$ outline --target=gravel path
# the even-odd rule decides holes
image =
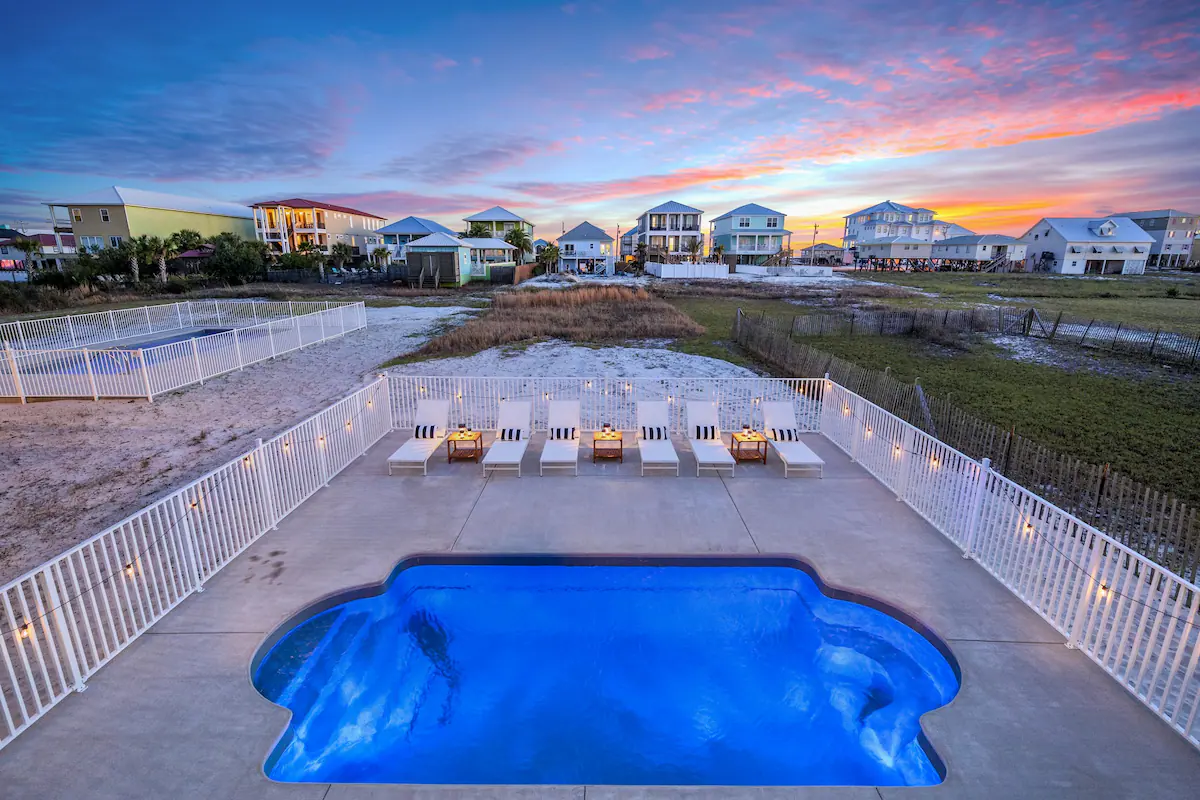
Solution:
[[[378,364],[415,349],[445,325],[463,321],[467,308],[402,306],[368,310],[368,328],[343,337],[155,399],[152,404],[144,401],[61,401],[0,405],[0,585],[91,536],[253,446],[256,438],[269,438],[364,384]]]

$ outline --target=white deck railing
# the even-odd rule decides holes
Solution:
[[[381,379],[193,482],[0,589],[0,749],[68,695],[152,625],[359,456],[392,429],[386,382]]]
[[[987,570],[1194,746],[1200,746],[1200,641],[1200,590],[1037,496],[837,384],[819,379],[473,378],[390,375],[360,391],[0,589],[0,748],[19,734],[222,567],[392,429],[412,427],[420,399],[450,399],[452,425],[463,422],[484,430],[494,428],[501,399],[532,400],[535,429],[544,429],[550,399],[580,400],[582,428],[593,429],[606,422],[620,429],[632,430],[637,400],[668,400],[673,433],[682,433],[687,399],[719,402],[721,427],[732,431],[747,422],[760,427],[762,401],[792,399],[801,430],[823,434]]]
[[[148,398],[192,384],[364,327],[366,323],[363,303],[289,302],[205,300],[11,323],[0,326],[0,397],[17,398],[23,402],[28,398]],[[193,331],[211,327],[228,329],[179,341],[143,347],[119,346],[122,341],[178,331]]]

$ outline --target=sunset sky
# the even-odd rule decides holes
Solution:
[[[105,3],[71,1],[29,5],[20,28],[51,33],[6,38],[7,94],[0,143],[0,222],[36,221],[46,214],[37,202],[119,185],[246,202],[292,195],[324,199],[389,217],[429,216],[458,229],[462,216],[498,203],[527,216],[546,239],[586,218],[614,233],[651,206],[671,198],[703,209],[710,218],[749,201],[780,209],[805,242],[817,221],[821,240],[840,243],[841,216],[886,199],[927,207],[976,231],[1020,234],[1040,217],[1168,207],[1200,211],[1200,3],[1128,0],[955,2],[860,0],[836,2],[467,2]]]

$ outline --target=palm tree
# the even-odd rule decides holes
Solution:
[[[390,262],[391,250],[385,246],[380,246],[373,249],[371,253],[372,260],[382,269]]]
[[[539,255],[546,272],[550,272],[558,264],[560,257],[560,250],[558,246],[553,244],[547,244]]]
[[[352,246],[345,242],[337,242],[331,247],[330,254],[330,258],[335,268],[340,270],[345,262],[353,258],[355,254]]]
[[[304,240],[296,247],[296,252],[305,257],[310,264],[318,269],[320,278],[323,282],[325,276],[324,269],[324,254],[318,246],[311,240]]]
[[[698,236],[696,237],[690,237],[686,245],[686,249],[692,262],[698,264],[703,253],[703,238]]]
[[[522,227],[518,226],[507,232],[504,238],[506,242],[516,248],[516,263],[524,263],[524,254],[532,252],[533,248],[532,242],[528,233]]]
[[[182,229],[172,234],[168,239],[172,249],[177,253],[198,249],[204,244],[204,240],[200,233],[196,231],[188,229]]]
[[[148,252],[158,265],[159,281],[165,284],[167,280],[167,261],[174,258],[178,252],[175,248],[173,237],[168,237],[164,239],[155,236],[147,237],[145,244]]]
[[[724,245],[716,244],[711,248],[710,253],[717,261],[721,260],[724,254],[725,249]]]
[[[485,223],[476,221],[470,223],[469,227],[460,238],[490,238],[494,235],[491,227]]]
[[[33,237],[17,238],[13,244],[14,248],[25,254],[25,266],[27,271],[32,273],[36,265],[36,258],[41,255],[42,245],[39,239]]]
[[[156,256],[151,238],[145,234],[132,238],[125,243],[128,262],[132,283],[140,283],[140,264],[149,264]]]

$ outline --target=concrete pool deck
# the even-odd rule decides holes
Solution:
[[[681,449],[681,477],[638,477],[637,448],[626,448],[626,462],[591,464],[586,446],[581,449],[580,476],[537,476],[538,440],[528,450],[523,477],[483,477],[478,465],[433,459],[428,477],[388,476],[385,458],[407,434],[392,433],[302,506],[94,676],[86,692],[71,696],[0,752],[0,795],[15,798],[284,798],[323,800],[382,798],[569,798],[576,800],[651,798],[878,798],[1187,797],[1200,785],[1200,753],[1160,721],[1000,584],[821,436],[806,439],[826,461],[825,478],[783,478],[781,464],[739,465],[736,478],[695,477],[690,455]],[[261,697],[249,682],[249,662],[267,635],[291,614],[325,594],[383,580],[396,562],[411,554],[447,551],[481,553],[769,553],[794,555],[811,563],[827,583],[869,594],[913,614],[948,642],[963,671],[963,686],[952,703],[923,717],[923,729],[948,770],[945,783],[934,787],[525,787],[278,784],[264,777],[261,766],[287,723],[288,713]]]

